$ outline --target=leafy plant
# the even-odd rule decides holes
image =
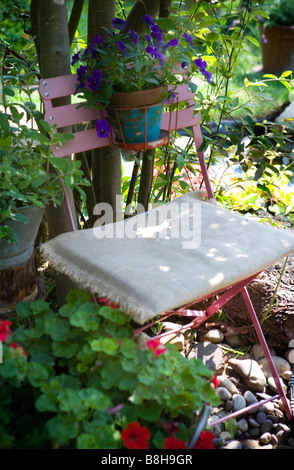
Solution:
[[[285,0],[266,0],[262,5],[263,11],[267,13],[268,17],[263,21],[265,26],[280,25],[289,26],[294,25],[294,14],[293,7],[289,1]]]
[[[12,228],[7,225],[8,220],[15,220],[26,223],[28,218],[19,213],[18,208],[28,205],[43,207],[50,202],[56,205],[61,205],[64,196],[63,183],[67,187],[79,191],[81,198],[86,199],[81,186],[90,184],[83,178],[83,173],[80,169],[81,162],[56,157],[51,154],[51,148],[53,144],[62,143],[71,138],[72,134],[56,132],[56,126],[50,126],[43,118],[42,113],[37,110],[32,98],[35,89],[33,85],[36,77],[36,73],[33,66],[19,59],[11,57],[4,62],[6,67],[10,67],[12,72],[10,76],[3,77],[2,97],[4,106],[0,113],[0,238],[15,242],[15,234]],[[25,93],[26,100],[21,99],[18,93]]]
[[[0,410],[0,447],[30,447],[34,445],[45,447],[106,449],[130,447],[130,431],[140,436],[143,431],[145,448],[163,448],[167,439],[171,437],[187,445],[192,438],[195,426],[195,413],[200,410],[205,402],[215,405],[220,402],[211,384],[213,373],[199,360],[187,360],[172,345],[162,346],[154,339],[149,342],[146,349],[138,349],[130,317],[118,309],[93,303],[89,294],[83,291],[73,290],[67,294],[67,302],[56,314],[51,310],[48,303],[38,300],[32,303],[22,302],[17,305],[17,317],[11,334],[10,324],[1,325],[4,334],[3,353],[3,362],[0,366],[1,399]],[[143,444],[136,440],[138,449]]]

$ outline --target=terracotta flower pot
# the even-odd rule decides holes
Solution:
[[[168,93],[167,86],[162,86],[157,88],[129,93],[115,93],[111,96],[110,105],[107,109],[107,112],[110,123],[113,128],[115,135],[117,141],[133,144],[156,141],[159,137],[164,103]]]
[[[275,25],[261,29],[261,36],[263,68],[263,73],[272,73],[278,75],[287,70],[292,70],[294,73],[294,26],[289,26]]]

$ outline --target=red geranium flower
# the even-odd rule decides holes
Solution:
[[[166,347],[158,347],[162,344],[160,344],[160,340],[157,338],[149,340],[146,343],[147,348],[152,349],[156,356],[158,356],[166,351]]]
[[[216,387],[217,389],[220,383],[220,381],[217,376],[218,375],[214,375],[214,376],[211,381],[211,382],[216,390]]]
[[[10,347],[14,349],[16,349],[20,348],[25,357],[27,357],[27,352],[20,346],[15,342],[14,342],[10,344]]]
[[[105,304],[105,305],[109,306],[114,309],[118,308],[118,306],[109,300],[102,298],[100,298],[98,299],[99,303]]]
[[[7,334],[9,336],[12,334],[10,328],[9,330],[9,326],[13,323],[10,321],[0,320],[0,341],[6,341],[7,338]]]
[[[164,449],[186,449],[186,445],[184,440],[180,440],[178,439],[174,436],[171,436],[167,438],[164,443]]]
[[[215,438],[214,434],[212,432],[208,431],[202,431],[200,434],[199,440],[197,442],[195,446],[195,449],[215,449],[215,447],[212,442]]]
[[[133,422],[128,424],[126,428],[124,428],[121,434],[122,439],[126,448],[130,449],[148,449],[149,447],[150,431],[146,427],[142,426],[137,422]]]

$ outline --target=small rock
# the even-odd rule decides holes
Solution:
[[[261,444],[267,444],[271,443],[272,436],[269,432],[265,432],[267,433],[262,434],[259,440]]]
[[[231,434],[229,432],[225,431],[223,431],[222,433],[221,431],[220,437],[225,441],[227,441],[231,439]]]
[[[238,427],[240,431],[244,433],[248,431],[249,425],[248,427],[248,423],[246,419],[243,418],[238,421]]]
[[[225,410],[227,411],[231,411],[233,408],[233,401],[231,400],[227,400],[225,404]]]
[[[285,371],[282,375],[282,379],[287,380],[285,381],[289,381],[291,379],[292,371],[290,370]]]
[[[239,348],[243,346],[244,346],[244,342],[240,336],[229,334],[231,335],[226,334],[224,335],[226,343],[232,348]]]
[[[233,407],[234,411],[237,411],[242,409],[245,408],[246,404],[246,402],[245,398],[241,395],[234,395],[233,398]]]
[[[256,361],[249,359],[240,360],[233,358],[228,361],[234,371],[240,374],[245,383],[250,389],[258,391],[262,391],[266,384],[266,380],[264,375],[259,365]]]
[[[294,339],[291,339],[288,344],[289,349],[290,348],[294,348]]]
[[[262,407],[262,411],[263,409],[267,415],[268,414],[273,413],[273,412],[275,408],[273,402],[269,402],[265,403]],[[261,409],[260,410],[261,412]]]
[[[222,401],[230,400],[232,397],[231,393],[224,387],[219,387],[216,389],[216,393]]]
[[[180,351],[184,348],[185,339],[183,334],[179,333],[175,334],[172,334],[160,337],[160,343],[163,344],[168,344],[166,343],[173,344],[179,352]]]
[[[258,427],[253,427],[249,428],[249,434],[251,438],[257,438],[260,434],[260,428]]]
[[[216,447],[214,448],[219,448],[223,446],[224,444],[224,440],[220,437],[215,438],[213,441],[213,445]]]
[[[238,394],[238,390],[234,383],[229,379],[222,376],[218,376],[217,378],[218,378],[221,387],[225,387],[232,395],[234,394]]]
[[[215,343],[219,343],[223,342],[224,338],[224,336],[222,332],[220,330],[216,329],[211,329],[203,334],[200,338],[201,338],[201,341],[208,341],[215,344]]]
[[[261,424],[267,419],[267,417],[266,413],[262,412],[258,412],[256,416],[256,421]]]
[[[265,355],[261,345],[258,343],[254,345],[253,345],[251,349],[251,354],[253,359],[257,362],[259,362],[259,360],[265,357]],[[271,347],[270,350],[271,355],[275,355],[275,352]]]
[[[244,396],[245,399],[247,404],[249,405],[257,403],[258,401],[254,394],[249,390],[248,390],[246,391],[245,391],[243,396]]]
[[[267,432],[270,432],[271,431],[273,426],[273,422],[270,420],[268,419],[264,421],[261,426],[261,434],[263,434]]]
[[[259,449],[261,448],[259,442],[257,440],[251,439],[245,439],[243,442],[243,448],[246,449]]]
[[[273,361],[279,377],[281,377],[284,372],[291,369],[288,361],[278,356],[272,356]],[[268,378],[273,375],[272,374],[271,372],[268,364],[266,358],[262,358],[258,363],[266,378]]]
[[[248,422],[250,425],[251,426],[255,428],[260,428],[261,425],[260,424],[257,420],[253,418],[249,418]]]
[[[188,355],[188,359],[196,358],[197,359],[201,359],[204,364],[211,370],[217,373],[221,373],[224,368],[224,355],[222,350],[216,345],[209,342],[200,342],[193,345]]]
[[[268,385],[270,389],[277,393],[278,392],[277,387],[275,381],[273,377],[269,377],[268,380]],[[279,380],[284,391],[287,392],[287,387],[281,378]]]
[[[229,442],[224,446],[224,449],[242,449],[242,445],[240,441],[234,440],[233,440]]]

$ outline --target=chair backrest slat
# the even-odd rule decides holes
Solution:
[[[39,88],[40,94],[43,100],[45,112],[45,118],[51,125],[56,124],[58,128],[70,126],[95,120],[98,118],[98,111],[94,108],[81,107],[82,102],[58,106],[52,103],[54,99],[75,95],[77,80],[77,74],[68,75],[40,80]],[[193,106],[194,102],[194,93],[190,91],[188,85],[182,84],[175,89],[170,85],[169,90],[175,93],[175,102],[188,102],[188,107],[177,111],[165,112],[163,117],[161,130],[165,131],[170,131],[193,126],[199,126],[200,114],[194,116]],[[52,153],[57,156],[65,156],[70,154],[110,145],[110,140],[103,138],[99,138],[96,134],[95,129],[75,132],[73,133],[75,139],[68,141],[63,147],[53,146]]]
[[[98,119],[98,113],[95,108],[91,108],[79,107],[81,103],[77,104],[72,104],[51,108],[47,109],[44,116],[45,120],[52,124],[57,124],[58,128],[90,121]]]

